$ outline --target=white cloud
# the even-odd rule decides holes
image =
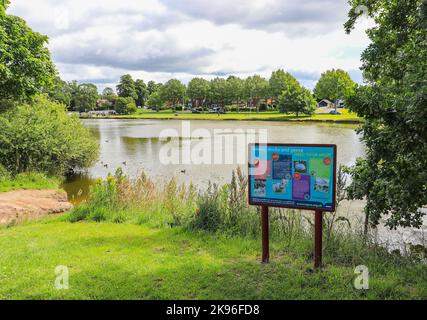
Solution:
[[[294,73],[303,84],[312,87],[322,71],[331,68],[342,68],[359,78],[360,53],[368,44],[368,40],[362,29],[358,29],[350,35],[345,34],[342,26],[345,21],[347,10],[346,0],[304,0],[298,1],[256,0],[184,0],[180,1],[164,0],[85,0],[65,0],[60,2],[49,0],[14,0],[8,13],[19,15],[26,19],[32,28],[51,37],[49,47],[64,80],[92,81],[102,87],[114,85],[122,74],[128,73],[146,80],[164,81],[173,76],[187,81],[194,76],[211,77],[232,74],[245,76],[255,73],[268,77],[274,69],[283,68]]]

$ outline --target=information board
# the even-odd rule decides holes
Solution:
[[[292,208],[312,210],[335,211],[336,173],[336,145],[278,144],[249,144],[249,204],[253,205]]]

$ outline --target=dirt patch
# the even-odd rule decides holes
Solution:
[[[1,193],[0,194],[0,224],[5,224],[38,218],[48,215],[61,213],[71,209],[73,206],[69,201],[68,203],[67,195],[64,191],[52,190],[19,190]]]

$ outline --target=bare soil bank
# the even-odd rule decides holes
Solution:
[[[67,195],[64,191],[56,190],[19,190],[1,193],[0,194],[0,224],[7,224],[42,217],[48,215],[61,213],[71,209],[73,206],[69,201],[68,203]]]

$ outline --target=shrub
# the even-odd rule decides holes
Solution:
[[[117,113],[122,114],[129,114],[134,113],[138,110],[135,103],[134,99],[130,97],[117,97],[114,108]]]
[[[38,96],[31,105],[25,105],[19,106],[5,113],[0,116],[0,163],[13,174],[30,171],[35,171],[55,175],[61,175],[71,168],[91,166],[98,156],[99,149],[97,141],[91,135],[88,129],[84,127],[76,116],[68,115],[63,105],[50,101],[44,96]]]
[[[9,180],[11,177],[10,173],[7,171],[5,167],[0,164],[0,181]]]

